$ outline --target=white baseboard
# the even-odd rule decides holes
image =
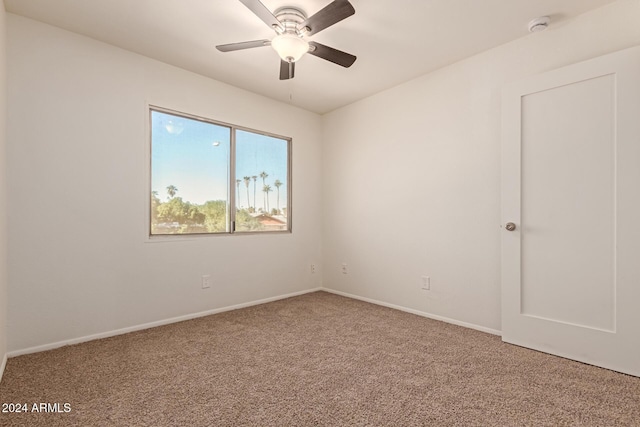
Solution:
[[[5,362],[8,357],[14,357],[27,354],[45,351],[61,347],[114,336],[165,325],[193,319],[223,312],[230,311],[280,300],[305,294],[323,290],[321,287],[296,292],[234,305],[185,315],[162,320],[105,332],[71,339],[9,352],[5,357]],[[4,362],[2,367],[4,370]]]
[[[6,365],[8,356],[5,354],[0,365],[0,382],[1,382]]]
[[[327,288],[322,288],[321,290],[331,293],[350,298],[355,299],[390,308],[406,312],[420,316],[472,329],[491,334],[500,336],[502,335],[501,331],[453,319],[409,308],[372,299]]]
[[[363,301],[432,319],[441,321],[491,334],[501,336],[501,331],[425,312],[360,296],[322,287],[315,288],[234,305],[171,318],[91,335],[56,342],[8,352],[4,357],[0,369],[0,381],[6,365],[7,358],[50,350],[61,347],[119,335],[169,324],[248,307],[319,291],[324,291],[350,298]]]

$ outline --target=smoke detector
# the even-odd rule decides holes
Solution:
[[[551,21],[549,17],[547,16],[543,16],[534,19],[530,21],[528,26],[529,32],[539,32],[543,31],[547,28]]]

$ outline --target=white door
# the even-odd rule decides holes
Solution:
[[[503,94],[502,181],[502,331],[504,341],[630,374],[640,377],[640,46],[539,75],[505,88]]]

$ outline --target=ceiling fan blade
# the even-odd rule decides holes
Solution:
[[[270,27],[273,29],[278,28],[283,29],[281,24],[271,11],[264,6],[259,0],[239,0],[257,16]]]
[[[334,0],[334,1],[310,17],[305,21],[301,23],[298,27],[301,31],[304,27],[310,28],[305,35],[312,35],[317,33],[354,14],[355,14],[355,10],[348,0]]]
[[[312,46],[308,53],[310,54],[334,63],[338,65],[342,66],[346,68],[350,67],[355,61],[357,57],[353,55],[347,53],[330,47],[313,41],[309,41],[309,45]]]
[[[294,78],[295,66],[295,62],[289,62],[282,60],[281,59],[280,72],[280,80],[285,80]]]
[[[266,39],[264,40],[259,40],[243,42],[235,43],[220,45],[216,46],[217,49],[222,52],[226,52],[239,50],[259,47],[266,46],[270,45],[271,41]]]

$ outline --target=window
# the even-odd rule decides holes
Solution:
[[[290,231],[290,161],[291,139],[246,129],[155,107],[150,107],[151,131],[151,170],[150,235],[172,235]]]

